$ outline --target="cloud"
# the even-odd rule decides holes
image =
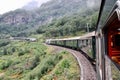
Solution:
[[[38,2],[37,1],[34,1],[30,2],[21,8],[28,10],[30,10],[38,8]]]
[[[48,2],[46,1],[51,1],[49,0],[33,0],[38,2],[38,6],[40,6],[42,4]]]
[[[93,8],[95,4],[95,1],[93,0],[87,0],[87,6],[91,8]]]
[[[100,6],[100,4],[101,0],[87,0],[87,7],[92,8],[96,8],[94,7]]]
[[[33,1],[31,0],[0,0],[0,14],[2,14],[6,12],[20,8],[26,4],[30,1]]]
[[[0,14],[2,14],[6,12],[20,8],[21,8],[30,2],[35,1],[39,2],[38,3],[38,6],[42,5],[41,4],[46,2],[50,0],[0,0]]]
[[[51,0],[33,0],[21,8],[28,10],[32,10],[37,8],[41,6],[41,4],[42,4],[46,2]]]

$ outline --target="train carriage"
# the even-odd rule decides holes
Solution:
[[[91,59],[95,59],[95,53],[96,55],[95,50],[95,31],[91,32],[90,32],[84,35],[79,38],[79,43],[77,44],[82,44],[77,47],[79,48],[87,54]]]
[[[56,39],[52,39],[48,40],[50,44],[55,45],[66,47],[71,48],[77,50],[81,50],[85,51],[83,52],[87,54],[89,58],[94,59],[95,59],[95,31],[88,33],[82,36],[74,37],[70,38]],[[85,49],[86,49],[88,50],[83,50]]]

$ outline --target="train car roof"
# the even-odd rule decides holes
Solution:
[[[89,38],[93,36],[95,36],[95,31],[88,33],[80,37],[80,39],[85,39]]]
[[[95,31],[88,33],[84,35],[75,37],[68,38],[58,39],[48,39],[52,41],[56,41],[69,40],[74,40],[83,39],[87,39],[93,36],[95,36]]]
[[[64,40],[72,40],[83,39],[87,39],[93,36],[95,36],[95,31],[91,32],[90,32],[81,36],[69,38],[63,39]]]

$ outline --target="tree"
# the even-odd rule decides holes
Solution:
[[[7,55],[7,49],[5,47],[3,50],[3,55]]]

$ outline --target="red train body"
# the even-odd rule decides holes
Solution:
[[[119,64],[120,64],[120,22],[117,17],[110,25],[108,29],[108,45],[107,43],[108,47],[108,56],[115,62]]]

